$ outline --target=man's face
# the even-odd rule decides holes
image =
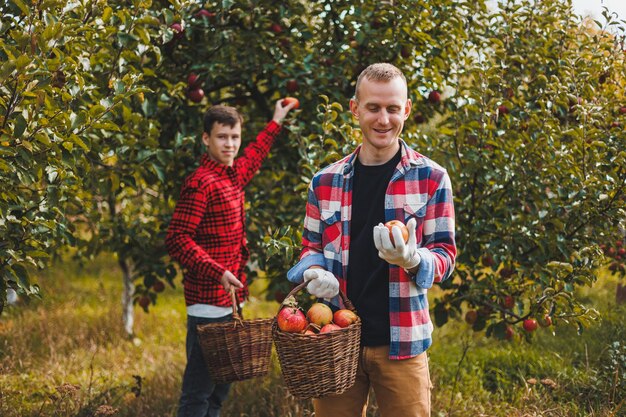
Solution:
[[[362,79],[359,88],[359,100],[354,99],[350,100],[350,107],[353,114],[358,120],[363,134],[363,146],[367,147],[371,146],[379,150],[395,146],[403,128],[404,122],[409,116],[411,109],[411,101],[407,97],[407,87],[401,78],[397,77],[387,82],[371,81],[366,78]]]
[[[202,136],[202,140],[207,149],[210,158],[217,162],[231,167],[241,144],[241,124],[239,123],[231,127],[217,122],[215,122],[212,127],[210,134],[204,132]]]

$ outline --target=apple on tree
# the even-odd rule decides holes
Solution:
[[[529,319],[524,320],[523,325],[524,330],[530,333],[535,331],[537,329],[538,325],[538,324],[537,320],[531,318],[527,318]]]
[[[473,325],[476,321],[478,317],[478,312],[475,310],[468,310],[465,316],[465,320],[468,324]]]
[[[295,93],[297,90],[298,92],[298,84],[297,80],[293,79],[291,79],[286,82],[286,90],[290,93]]]
[[[441,100],[441,93],[437,90],[433,90],[429,93],[428,97],[428,101],[432,104],[439,104]]]
[[[197,88],[196,89],[192,89],[187,92],[187,97],[192,101],[196,103],[197,103],[201,102],[205,94],[202,88]]]
[[[155,292],[159,293],[164,291],[165,289],[165,284],[160,280],[156,280],[152,286],[152,288]]]
[[[199,77],[196,73],[192,72],[188,74],[187,81],[188,87],[191,91],[192,90],[200,88],[201,84],[201,81]]]

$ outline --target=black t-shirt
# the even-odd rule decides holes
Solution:
[[[362,321],[362,329],[361,342],[363,346],[377,346],[386,345],[390,343],[388,263],[379,257],[373,241],[373,227],[385,222],[384,207],[385,194],[395,168],[400,160],[401,154],[399,150],[394,157],[383,165],[369,166],[362,165],[357,159],[355,163],[352,190],[352,209],[350,231],[350,244],[347,277],[347,295],[354,305],[358,314]]]

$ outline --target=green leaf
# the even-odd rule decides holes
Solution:
[[[23,114],[17,114],[15,120],[15,125],[13,133],[14,138],[20,138],[23,134],[26,129],[27,125],[27,121],[25,119],[22,115]]]

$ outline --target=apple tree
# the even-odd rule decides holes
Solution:
[[[29,279],[28,266],[42,267],[66,245],[73,245],[82,240],[77,221],[92,195],[84,186],[93,165],[103,162],[102,157],[89,135],[103,136],[118,129],[109,119],[120,103],[141,91],[137,76],[118,80],[110,77],[114,72],[105,57],[112,55],[113,42],[101,38],[103,26],[100,14],[108,9],[97,3],[81,4],[56,1],[34,4],[16,0],[0,5],[0,54],[2,58],[0,68],[0,179],[3,184],[0,202],[0,300],[4,300],[7,286],[26,296],[38,296],[40,288]]]
[[[624,73],[626,69],[623,26],[615,25],[613,16],[605,12],[605,22],[582,22],[564,1],[501,1],[498,10],[474,14],[467,23],[475,27],[458,46],[458,57],[437,87],[445,93],[438,110],[441,116],[411,134],[418,148],[424,149],[448,168],[454,185],[458,227],[459,258],[455,278],[441,285],[447,292],[434,306],[435,321],[442,326],[451,315],[458,315],[465,303],[473,312],[468,320],[475,330],[487,329],[487,333],[502,338],[510,337],[514,324],[523,323],[527,333],[535,330],[537,321],[544,325],[570,323],[582,330],[598,314],[577,298],[576,287],[594,285],[597,267],[606,262],[600,244],[619,252],[624,227],[626,178]]]
[[[161,166],[167,163],[167,150],[158,149],[158,123],[152,118],[144,100],[147,80],[153,77],[160,58],[159,39],[173,36],[172,30],[160,24],[157,14],[148,9],[150,2],[102,2],[69,3],[58,1],[32,4],[16,0],[0,7],[2,18],[0,52],[2,57],[0,93],[1,141],[0,173],[4,190],[0,198],[0,275],[0,298],[4,299],[7,285],[26,296],[39,294],[39,287],[29,280],[27,265],[44,268],[51,257],[67,246],[75,246],[74,254],[86,263],[101,250],[116,254],[124,275],[124,317],[126,330],[132,334],[133,280],[144,276],[143,297],[150,293],[145,287],[162,290],[154,276],[174,278],[175,269],[164,261],[161,239],[152,238],[162,233],[154,220],[162,205],[158,183],[165,180]]]

